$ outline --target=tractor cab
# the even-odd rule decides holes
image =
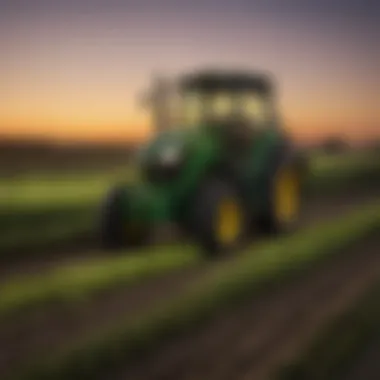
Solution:
[[[232,153],[250,146],[257,135],[275,127],[275,110],[273,99],[273,86],[269,78],[265,75],[240,72],[203,71],[183,76],[179,81],[177,103],[173,108],[178,112],[176,125],[188,128],[207,128],[213,130],[223,138],[228,146],[233,148]]]
[[[204,70],[183,75],[173,82],[162,78],[156,78],[149,96],[151,107],[153,111],[153,122],[158,132],[168,129],[210,127],[214,129],[223,129],[230,130],[245,129],[247,133],[255,133],[274,126],[275,112],[272,80],[267,75],[236,71]]]
[[[268,126],[273,118],[272,89],[271,84],[267,76],[244,73],[209,71],[201,71],[203,72],[186,75],[179,81],[179,95],[181,124],[187,126],[194,127],[202,125],[211,125],[212,127],[223,126],[230,124],[232,129],[235,122],[240,124],[243,122],[253,130],[259,130]]]

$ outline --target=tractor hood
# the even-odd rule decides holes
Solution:
[[[142,177],[148,180],[152,184],[172,184],[177,183],[178,185],[187,183],[187,181],[192,181],[192,176],[196,176],[199,172],[205,169],[212,162],[219,145],[218,140],[214,138],[208,129],[203,126],[170,130],[161,132],[140,151],[139,164],[141,169]]]

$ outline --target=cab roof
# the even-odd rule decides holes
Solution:
[[[255,92],[267,96],[271,95],[273,91],[273,86],[270,75],[246,71],[232,70],[203,70],[184,75],[180,80],[180,88],[185,91],[198,90],[203,92],[232,91],[240,92],[241,91]]]

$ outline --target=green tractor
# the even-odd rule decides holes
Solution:
[[[138,244],[144,244],[152,230],[159,225],[174,223],[210,255],[215,255],[237,249],[252,235],[259,231],[274,234],[290,231],[296,226],[301,211],[304,179],[306,171],[305,159],[295,147],[284,129],[276,111],[273,83],[269,76],[253,73],[211,70],[204,70],[185,75],[175,81],[175,91],[169,96],[163,92],[155,104],[157,114],[166,115],[167,128],[161,126],[154,138],[140,150],[137,159],[139,170],[139,180],[134,183],[118,185],[110,191],[106,198],[102,213],[101,234],[104,247],[117,249]]]

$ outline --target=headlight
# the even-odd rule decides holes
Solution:
[[[168,165],[170,166],[175,165],[180,162],[182,154],[182,151],[180,147],[176,146],[170,146],[163,148],[161,152],[158,155],[158,159],[162,165]]]

